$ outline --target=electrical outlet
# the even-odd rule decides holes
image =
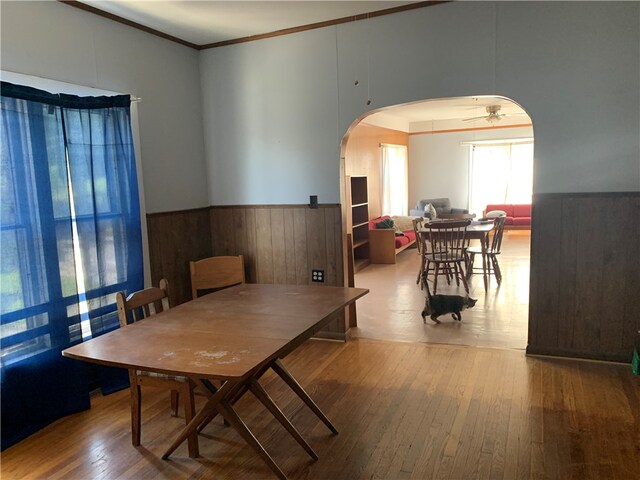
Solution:
[[[312,282],[319,282],[324,283],[324,270],[314,269],[312,271]]]

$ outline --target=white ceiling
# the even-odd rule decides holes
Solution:
[[[398,106],[396,106],[373,113],[364,119],[364,123],[386,127],[407,132],[414,132],[453,129],[489,127],[501,127],[515,125],[531,124],[531,120],[525,111],[517,104],[507,98],[492,96],[478,96],[476,97],[462,97],[431,100]],[[498,121],[490,122],[486,120],[488,106],[500,106],[499,114],[505,114]]]
[[[479,96],[477,97],[462,97],[447,99],[440,99],[423,102],[409,104],[396,107],[392,109],[380,112],[388,116],[397,116],[405,119],[411,122],[419,121],[442,120],[454,118],[462,119],[483,116],[487,115],[486,107],[497,105],[501,107],[499,113],[509,116],[520,115],[525,113],[523,109],[518,105],[510,100],[501,97],[487,96]]]
[[[204,45],[251,36],[269,33],[285,29],[398,7],[417,2],[409,1],[250,1],[238,0],[234,1],[148,0],[82,0],[85,4],[197,45]]]

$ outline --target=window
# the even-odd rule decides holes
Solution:
[[[381,152],[382,156],[381,167],[381,205],[382,215],[407,215],[408,211],[408,170],[407,147],[403,145],[399,145],[381,144]]]
[[[143,288],[143,265],[139,197],[130,118],[130,96],[76,97],[2,82],[0,113],[0,324],[2,411],[1,445],[4,449],[59,417],[89,408],[89,387],[85,366],[61,356],[61,350],[90,336],[96,336],[118,326],[115,298],[116,291],[133,291]],[[127,386],[127,371],[95,367],[97,384],[104,390]]]
[[[530,204],[532,200],[533,168],[533,141],[511,142],[505,141],[501,143],[495,142],[488,144],[477,143],[470,146],[471,167],[470,182],[470,211],[480,217],[488,204]]]
[[[50,94],[40,90],[3,83],[1,131],[1,227],[0,296],[2,367],[50,349],[60,348],[117,327],[115,293],[120,290],[130,291],[142,288],[141,234],[137,184],[127,96],[89,98]]]

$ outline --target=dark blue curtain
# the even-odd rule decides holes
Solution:
[[[114,309],[115,295],[118,291],[131,292],[143,288],[141,231],[138,190],[132,137],[130,125],[129,96],[90,98],[61,95],[64,128],[75,217],[84,277],[84,287],[92,334],[96,335],[118,327],[117,313]]]
[[[140,218],[135,162],[130,126],[129,97],[78,97],[55,94],[2,82],[2,89],[0,205],[1,234],[0,247],[1,252],[0,281],[2,450],[60,417],[89,407],[89,389],[85,365],[63,358],[59,352],[68,346],[118,327],[114,293],[120,290],[130,292],[143,288]],[[126,373],[112,369],[99,369],[97,374],[104,382],[103,389],[112,390],[127,383]]]

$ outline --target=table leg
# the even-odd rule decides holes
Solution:
[[[282,379],[315,414],[334,434],[338,434],[337,430],[327,417],[303,388],[285,367],[280,359],[276,359],[271,365],[273,369]]]
[[[271,367],[280,377],[294,392],[314,413],[329,429],[333,434],[339,434],[336,428],[313,400],[286,368],[280,359],[276,359],[258,372],[253,378],[257,380]],[[235,392],[230,401],[231,405],[234,405],[246,392],[249,387],[245,384]],[[212,419],[218,413],[216,412],[212,414]],[[200,432],[205,425],[201,425]]]
[[[286,476],[255,437],[230,404],[228,398],[233,398],[237,392],[247,387],[247,383],[232,383],[227,381],[214,393],[205,382],[198,379],[196,383],[207,388],[212,394],[200,411],[183,429],[162,457],[164,461],[206,420],[215,416],[215,412],[219,412],[222,416],[258,454],[279,478],[286,480]],[[290,431],[296,440],[302,440],[303,447],[310,450],[309,454],[317,460],[317,455],[289,422],[277,406],[271,400],[271,403],[284,419],[298,435],[297,437]],[[282,424],[281,418],[268,406],[268,399],[265,404]],[[248,380],[249,388],[253,391],[251,382],[258,382],[252,378]],[[260,397],[258,392],[258,398],[262,401],[265,397]],[[261,387],[255,390],[260,392]]]
[[[249,390],[247,384],[243,384],[240,388],[238,388],[230,398],[230,404],[233,405]],[[218,415],[218,411],[216,410],[209,415],[200,425],[198,428],[198,433],[202,432],[207,425]],[[266,371],[271,367],[267,364],[258,371],[253,377],[257,380],[263,376]],[[229,426],[227,420],[224,420],[225,426]]]
[[[249,383],[249,389],[283,426],[315,461],[319,459],[316,453],[312,448],[304,439],[283,413],[256,379],[251,379]]]
[[[204,407],[192,419],[183,429],[172,444],[162,456],[163,459],[167,459],[184,440],[197,431],[198,426],[216,409],[219,402],[235,389],[239,385],[226,381],[217,392],[210,397]]]
[[[288,479],[282,471],[258,441],[232,407],[227,400],[222,399],[216,407],[220,413],[230,424],[260,456],[270,468],[280,479],[284,480]]]
[[[204,393],[209,396],[209,397],[217,392],[218,388],[213,385],[209,380],[205,379],[198,379],[194,382],[199,386],[200,386]],[[216,410],[210,413],[200,424],[197,429],[197,433],[201,433],[204,428],[220,413]]]

